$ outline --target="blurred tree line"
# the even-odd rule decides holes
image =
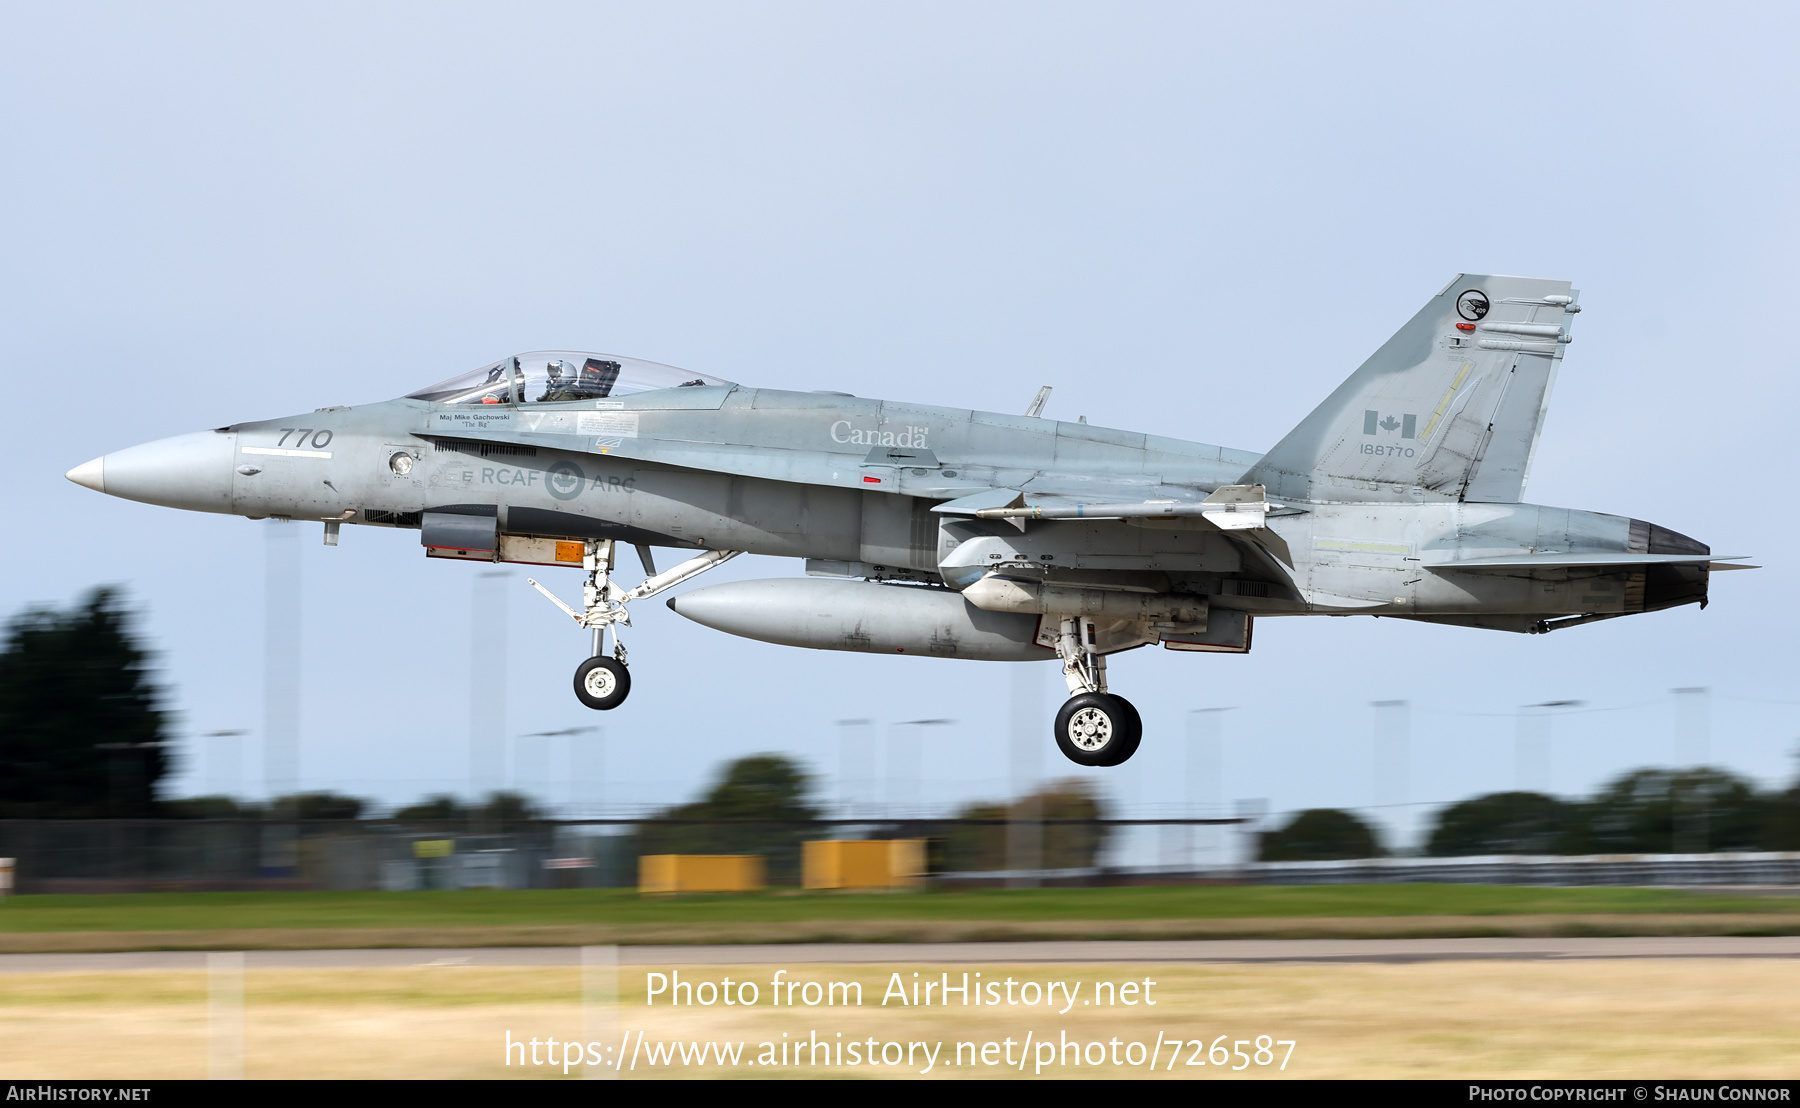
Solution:
[[[1384,856],[1386,852],[1372,828],[1352,813],[1336,809],[1311,809],[1300,812],[1281,829],[1264,833],[1259,837],[1259,861],[1298,861],[1343,860]]]
[[[1800,781],[1783,792],[1762,793],[1749,781],[1716,769],[1643,768],[1623,774],[1587,800],[1568,800],[1530,792],[1497,793],[1460,802],[1442,811],[1427,845],[1427,853],[1437,856],[1526,853],[1575,854],[1701,853],[1719,851],[1800,851]]]
[[[1763,792],[1741,777],[1716,769],[1643,768],[1624,773],[1587,799],[1565,799],[1539,793],[1516,791],[1487,794],[1453,804],[1440,812],[1423,851],[1429,856],[1647,854],[1761,851],[1800,851],[1800,780],[1782,792]],[[1260,836],[1259,859],[1267,861],[1351,859],[1386,854],[1373,828],[1351,813],[1330,808],[1301,812],[1283,826]]]
[[[243,801],[227,796],[202,796],[162,802],[159,807],[160,814],[170,818],[215,819],[355,820],[368,817],[371,806],[364,799],[329,791],[317,791],[280,797],[268,802]],[[498,830],[543,820],[546,813],[527,795],[510,791],[495,791],[476,804],[448,794],[431,795],[388,816],[398,822],[447,822]]]
[[[755,853],[764,856],[771,880],[791,880],[799,876],[801,845],[805,840],[834,837],[837,832],[812,825],[821,815],[811,796],[812,780],[795,761],[778,754],[758,754],[732,761],[699,801],[666,809],[639,825],[630,845],[630,855]],[[1021,819],[1080,820],[1101,818],[1103,811],[1088,782],[1079,779],[1058,782],[1010,804],[977,801],[956,813],[959,819],[1004,820]],[[1008,868],[1005,823],[946,826],[932,850],[933,870],[988,871]],[[1049,868],[1090,867],[1097,863],[1108,829],[1100,825],[1050,824],[1042,828],[1042,866]],[[705,823],[714,820],[757,821],[744,823]],[[909,833],[895,828],[893,838]],[[884,828],[877,837],[890,837]]]
[[[638,825],[629,847],[630,856],[669,854],[759,854],[764,857],[768,878],[777,882],[796,879],[800,871],[801,842],[821,836],[811,825],[821,815],[810,799],[811,779],[795,761],[778,754],[757,754],[731,761],[700,800],[662,810]],[[754,822],[722,823],[691,822],[717,820]]]
[[[985,801],[967,806],[957,813],[958,818],[992,820],[1082,820],[1103,818],[1103,808],[1087,779],[1069,779],[1051,783],[1032,794],[1008,804]],[[1002,823],[946,827],[942,841],[942,870],[955,872],[1003,870],[1021,863],[1007,856],[1008,827]],[[1051,869],[1095,867],[1103,850],[1109,827],[1097,824],[1046,824],[1041,829],[1041,867]]]

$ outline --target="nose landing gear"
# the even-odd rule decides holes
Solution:
[[[1064,674],[1071,696],[1057,714],[1054,731],[1058,747],[1069,760],[1088,767],[1116,766],[1128,760],[1136,751],[1142,739],[1142,720],[1134,706],[1121,696],[1107,692],[1105,656],[1093,650],[1097,634],[1092,619],[1066,618],[1062,620],[1057,649],[1064,663]]]
[[[682,583],[738,555],[738,551],[710,550],[661,574],[654,574],[631,590],[623,589],[609,577],[614,565],[615,544],[611,539],[586,542],[583,563],[587,576],[583,591],[584,611],[577,612],[532,578],[526,581],[582,627],[592,631],[592,655],[577,668],[574,678],[575,694],[582,704],[595,710],[609,710],[623,703],[631,689],[627,652],[619,638],[618,627],[631,625],[627,604],[644,599]],[[610,657],[604,655],[605,636],[610,630],[614,644]]]

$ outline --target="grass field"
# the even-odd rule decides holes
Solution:
[[[1076,939],[1322,938],[1495,936],[1800,934],[1800,901],[1795,898],[1621,888],[1544,889],[1438,885],[1312,887],[1178,887],[813,895],[796,891],[651,898],[629,890],[289,893],[191,893],[18,897],[0,904],[0,953],[158,949],[287,949],[372,947],[651,945],[675,943],[913,942]]]
[[[761,982],[761,1001],[750,1008],[645,1006],[643,966],[621,974],[619,1008],[583,1013],[576,968],[422,966],[374,970],[251,970],[243,990],[243,1073],[250,1077],[562,1077],[558,1066],[505,1066],[505,1038],[619,1042],[630,1032],[657,1046],[711,1042],[743,1045],[736,1064],[652,1062],[653,1051],[630,1052],[637,1064],[616,1075],[628,1079],[714,1075],[880,1077],[1147,1077],[1168,1078],[1483,1077],[1498,1078],[1787,1077],[1793,1072],[1793,1045],[1800,1034],[1800,962],[1761,959],[1614,959],[1543,962],[1436,962],[1408,965],[1209,966],[1148,964],[812,965],[794,970],[800,980],[861,982],[864,1002],[854,1007],[772,1008],[769,966],[708,965],[683,970],[683,978]],[[13,1079],[190,1078],[207,1076],[209,1031],[206,976],[198,972],[0,974],[0,1076]],[[890,975],[959,978],[964,968],[1025,981],[1063,981],[1078,1000],[1057,1005],[899,1008],[880,1003]],[[847,1066],[832,1049],[833,1065],[752,1064],[764,1050],[816,1038],[832,1045],[860,1040],[941,1046],[929,1073],[922,1051],[907,1064]],[[1154,980],[1156,1006],[1094,1006],[1094,981]],[[1258,1035],[1296,1042],[1263,1057],[1208,1061],[1198,1044],[1254,1053]],[[1003,1065],[1032,1040],[1025,1068]],[[1151,1044],[1180,1039],[1179,1056]]]
[[[755,894],[642,897],[632,890],[284,893],[177,893],[16,897],[0,903],[0,953],[264,949],[395,948],[766,943],[1029,941],[1069,939],[1350,938],[1653,935],[1800,935],[1800,898],[1620,888],[1544,889],[1439,885],[1377,885],[1316,887],[1184,887],[845,894],[783,890]]]
[[[0,932],[231,930],[264,928],[381,928],[684,923],[804,923],[828,921],[1095,921],[1273,918],[1731,913],[1782,914],[1800,909],[1800,899],[1633,888],[1535,888],[1412,884],[1408,885],[1168,887],[861,894],[778,892],[644,897],[632,890],[208,893],[23,896],[0,902]]]

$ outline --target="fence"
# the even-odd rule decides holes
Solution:
[[[1482,856],[1447,858],[1395,858],[1310,862],[1254,863],[1241,867],[1242,880],[1254,884],[1305,885],[1384,883],[1439,883],[1538,886],[1800,886],[1800,853],[1747,853],[1562,856]]]
[[[685,839],[710,845],[698,852],[757,853],[765,858],[772,884],[799,884],[799,844],[806,839],[907,838],[928,840],[926,883],[940,887],[1025,883],[1067,885],[1209,883],[1302,885],[1423,882],[1534,886],[1800,886],[1800,853],[1773,853],[1360,859],[1347,861],[1134,867],[1104,865],[1107,836],[1125,827],[1183,827],[1244,823],[1237,819],[1049,819],[1026,824],[998,819],[919,819],[915,820],[677,820],[539,821],[492,827],[477,821],[202,820],[0,821],[0,857],[17,858],[15,888],[20,893],[167,891],[618,887],[636,884],[638,854],[673,852],[655,844]],[[1007,839],[1023,827],[1035,863],[1023,866]]]
[[[581,846],[550,825],[488,830],[461,825],[393,824],[340,821],[175,820],[47,821],[0,821],[0,854],[17,858],[17,886],[20,893],[253,890],[328,890],[496,887],[547,887],[568,881],[550,861],[562,858],[559,845],[577,853]],[[596,866],[591,852],[578,854],[582,875]]]
[[[613,887],[635,885],[639,853],[755,853],[765,857],[771,884],[800,884],[800,843],[811,838],[916,838],[929,840],[927,871],[972,870],[960,876],[981,880],[1007,858],[1007,819],[931,819],[707,820],[703,819],[539,821],[490,827],[477,820],[399,822],[390,820],[0,820],[0,856],[16,857],[19,893],[170,891]],[[1232,824],[1236,819],[1176,820],[1045,819],[1031,822],[1033,853],[1040,867],[1055,872],[1093,870],[1111,832],[1122,826]]]

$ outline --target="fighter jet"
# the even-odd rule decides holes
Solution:
[[[1674,530],[1623,517],[1522,501],[1548,401],[1580,306],[1569,282],[1460,274],[1266,454],[1044,418],[1045,387],[1022,415],[750,386],[633,358],[571,350],[510,356],[398,399],[197,431],[111,453],[68,471],[69,480],[112,496],[188,510],[322,522],[325,544],[336,545],[343,524],[418,530],[426,557],[578,568],[586,575],[578,606],[529,581],[591,635],[590,656],[575,669],[575,695],[591,709],[617,709],[632,687],[624,643],[633,607],[745,552],[804,560],[804,576],[734,582],[682,593],[667,606],[697,623],[736,635],[796,647],[995,661],[1059,660],[1069,694],[1053,725],[1058,748],[1082,766],[1120,765],[1142,740],[1139,712],[1109,687],[1108,659],[1145,645],[1198,653],[1248,653],[1257,618],[1368,615],[1534,634],[1707,600],[1712,569],[1749,568]],[[635,546],[645,579],[630,588],[616,580],[620,547]],[[656,548],[699,552],[659,572]]]

